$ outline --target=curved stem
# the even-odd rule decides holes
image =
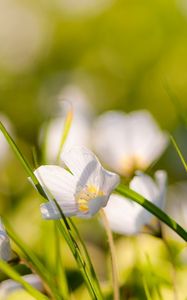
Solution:
[[[121,184],[115,189],[116,192],[125,197],[127,197],[138,203],[154,215],[160,220],[166,224],[173,230],[181,237],[186,241],[187,241],[187,231],[183,228],[174,220],[158,207],[148,200],[139,194],[125,186]]]
[[[114,300],[119,300],[119,287],[118,276],[117,265],[116,258],[115,247],[112,233],[110,229],[108,220],[106,215],[103,209],[101,209],[101,215],[106,232],[108,239],[109,246],[111,259],[112,269],[112,276],[114,292]]]

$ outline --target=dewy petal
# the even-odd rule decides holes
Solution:
[[[121,234],[130,235],[137,234],[145,223],[147,219],[147,211],[142,207],[129,199],[116,194],[112,194],[109,199],[108,203],[104,210],[107,216],[110,226],[111,230],[115,232]]]
[[[63,211],[64,214],[69,216],[69,212],[72,211],[76,211],[77,207],[76,201],[74,196],[76,188],[76,181],[73,175],[64,169],[58,166],[48,165],[50,166],[42,166],[35,170],[34,173],[38,179],[41,185],[53,196],[58,203]],[[46,207],[45,204],[42,208],[42,212],[45,216],[45,209],[54,209],[54,206],[53,206],[49,208],[49,203]],[[47,216],[47,211],[46,214]]]
[[[11,279],[7,279],[9,280],[5,280],[0,283],[0,299],[5,299],[12,293],[17,290],[20,290],[24,289],[21,284]],[[43,287],[41,279],[36,275],[34,274],[29,274],[21,277],[28,283],[33,286],[33,287],[41,292],[43,291]]]
[[[12,255],[11,247],[10,246],[10,242],[9,238],[1,221],[0,219],[0,259],[7,261],[9,261],[11,259]]]

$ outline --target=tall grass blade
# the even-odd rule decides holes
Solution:
[[[20,252],[21,252],[21,256],[31,269],[34,269],[37,274],[42,278],[50,294],[54,295],[56,298],[60,300],[59,294],[55,286],[55,281],[54,283],[53,275],[48,272],[48,271],[38,258],[30,249],[17,235],[13,230],[7,220],[3,219],[3,223],[5,224],[7,233],[8,235],[17,246],[18,247]]]
[[[82,274],[85,281],[88,289],[93,300],[102,300],[103,298],[101,291],[95,284],[95,280],[92,275],[90,271],[93,267],[88,266],[82,254],[76,241],[73,237],[69,223],[67,219],[64,215],[60,207],[57,202],[53,199],[55,201],[57,208],[58,208],[62,218],[61,220],[57,220],[58,227],[60,231],[63,235],[71,250]],[[37,179],[32,170],[32,169],[9,134],[1,122],[0,123],[0,129],[4,135],[12,149],[16,155],[32,181],[39,193],[44,197],[45,201],[49,199],[48,195]],[[17,241],[20,239],[16,239],[14,243],[18,242],[21,247],[21,244]],[[33,259],[32,255],[27,257],[29,259]],[[28,252],[23,251],[24,254],[28,254]],[[11,238],[14,240],[14,233]],[[89,260],[90,264],[91,266],[91,260]],[[21,249],[24,250],[26,248]]]
[[[41,293],[24,280],[17,272],[4,261],[0,260],[0,267],[1,271],[5,273],[6,275],[22,285],[30,294],[30,295],[34,297],[34,299],[41,300],[49,300],[49,298],[43,294]]]
[[[147,300],[152,300],[152,298],[149,290],[145,276],[143,276],[142,281],[143,281],[143,285],[146,297]]]
[[[186,172],[187,172],[187,164],[183,155],[173,136],[171,135],[170,134],[170,138],[174,147],[175,147],[175,151],[176,150],[181,161],[184,167]]]
[[[57,162],[58,164],[60,160],[60,156],[64,145],[68,136],[69,132],[71,128],[73,117],[73,109],[71,103],[69,103],[71,107],[70,108],[70,109],[67,113],[64,126],[62,135],[60,143],[60,145],[57,156]]]

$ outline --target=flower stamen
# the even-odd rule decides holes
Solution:
[[[89,211],[89,207],[88,205],[89,201],[98,197],[104,195],[103,191],[93,185],[87,185],[77,193],[75,199],[76,197],[77,204],[78,202],[79,211],[84,212],[82,213],[87,213]]]

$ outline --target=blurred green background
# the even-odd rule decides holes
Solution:
[[[187,95],[187,0],[54,0],[21,1],[11,0],[0,0],[0,111],[8,116],[14,127],[14,132],[19,145],[28,159],[32,162],[32,147],[38,145],[38,132],[43,122],[54,114],[56,104],[60,91],[68,84],[74,84],[83,89],[97,114],[109,109],[121,109],[127,112],[143,108],[151,111],[161,127],[173,134],[185,157],[187,158],[187,133],[186,129]],[[29,243],[41,254],[43,250],[39,244],[39,237],[46,234],[39,231],[38,226],[40,219],[37,196],[28,184],[26,175],[19,163],[13,156],[2,166],[0,180],[1,188],[1,214],[9,214],[13,225],[21,232],[24,238],[30,234]],[[136,259],[132,258],[131,250],[134,239],[128,240],[121,238],[118,242],[118,249],[123,239],[127,249],[128,265],[132,262],[131,266],[124,266],[125,270],[122,276],[128,287],[135,286],[136,291],[127,289],[131,295],[126,295],[127,299],[144,299],[140,272],[134,266]],[[170,145],[161,159],[154,168],[165,168],[169,174],[169,182],[172,183],[186,179],[186,174],[174,148]],[[95,227],[94,221],[88,224],[89,230],[82,228],[85,238],[93,243],[105,247],[103,252],[95,248],[93,253],[97,252],[98,264],[102,261],[106,248],[102,243],[103,231],[97,236],[90,229]],[[167,254],[159,249],[161,243],[157,241],[159,250],[159,271],[163,263],[167,266],[166,270],[171,271]],[[167,272],[162,279],[153,276],[150,286],[154,286],[160,280],[169,286]],[[152,249],[156,243],[147,237],[143,242],[139,241],[141,245],[148,245]],[[74,265],[70,258],[67,264],[68,268]],[[27,222],[28,215],[32,216],[32,224]],[[145,275],[150,278],[150,267]],[[184,291],[180,299],[184,300]],[[101,278],[104,271],[100,269]],[[143,270],[147,269],[144,262]],[[155,299],[160,299],[156,294]]]
[[[187,5],[185,0],[166,0],[144,1],[86,0],[22,1],[0,0],[0,110],[6,113],[10,118],[15,126],[18,135],[27,143],[36,144],[37,140],[37,132],[43,120],[50,116],[60,90],[67,84],[75,84],[81,87],[98,113],[108,109],[122,109],[126,111],[144,108],[149,109],[163,127],[173,133],[177,130],[178,136],[178,142],[186,154],[184,142],[186,135],[182,128],[179,111],[187,112],[187,67]],[[168,93],[177,96],[181,109],[177,109]],[[177,168],[177,178],[184,178],[183,168]],[[170,167],[174,177],[176,170]]]

